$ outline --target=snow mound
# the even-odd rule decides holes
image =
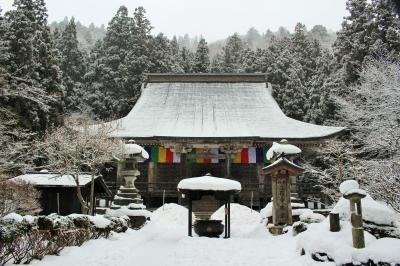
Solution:
[[[352,246],[352,227],[350,222],[341,222],[341,230],[338,232],[330,232],[328,219],[326,219],[321,223],[313,223],[308,225],[307,231],[300,233],[297,237],[297,246],[296,248],[299,253],[304,250],[308,256],[314,253],[326,253],[334,260],[336,265],[342,265],[353,261],[353,253],[357,252]],[[365,238],[366,246],[369,246],[372,242],[376,241],[376,238],[367,232],[365,232]]]
[[[273,142],[273,144],[269,150],[267,152],[266,156],[267,160],[271,160],[273,157],[278,156],[285,154],[287,155],[298,154],[302,152],[301,149],[294,145],[285,143],[281,143]]]
[[[319,223],[325,220],[326,217],[321,214],[315,213],[310,210],[311,211],[307,211],[301,214],[299,218],[300,218],[300,221],[307,223]]]
[[[231,235],[235,237],[250,237],[257,234],[257,233],[261,226],[265,229],[264,225],[260,223],[261,221],[261,216],[259,212],[251,209],[243,205],[235,203],[231,203]],[[225,209],[222,205],[213,215],[212,213],[211,219],[218,220],[222,220],[222,223],[225,224]]]
[[[169,241],[176,241],[182,238],[187,236],[188,220],[188,209],[184,207],[174,203],[165,204],[156,210],[152,213],[150,222],[143,228],[149,238],[159,239],[163,239]],[[192,221],[196,220],[194,214],[192,217]]]
[[[241,184],[237,181],[232,180],[228,179],[215,177],[209,175],[205,175],[207,176],[196,177],[184,179],[180,181],[178,185],[178,189],[197,190],[225,191],[234,190],[241,191]]]
[[[364,262],[369,259],[373,260],[375,263],[382,262],[390,263],[392,265],[398,265],[400,262],[400,239],[390,238],[382,238],[373,242],[364,249],[359,250],[355,255],[354,253],[354,260]]]
[[[368,194],[363,190],[361,189],[351,189],[347,191],[342,195],[347,196],[353,194],[357,194],[365,196]]]
[[[313,211],[307,208],[298,208],[305,205],[301,203],[292,202],[291,204],[292,208],[292,214],[293,216],[297,216],[302,214],[306,212],[311,212]],[[266,219],[272,216],[272,202],[269,202],[264,208],[260,210],[260,214],[262,219]]]
[[[363,220],[374,223],[380,225],[387,225],[394,226],[397,221],[398,221],[398,217],[396,213],[390,208],[382,203],[375,201],[371,196],[367,195],[365,198],[361,199],[362,210]],[[345,199],[342,196],[332,210],[335,213],[339,213],[340,220],[350,220],[350,207],[349,200]]]
[[[355,180],[347,180],[343,182],[340,185],[339,189],[342,194],[344,194],[350,190],[355,189],[359,189],[359,185],[357,181]]]
[[[18,223],[22,222],[24,218],[20,215],[16,213],[10,213],[6,215],[2,218],[2,220],[7,221],[13,221]]]

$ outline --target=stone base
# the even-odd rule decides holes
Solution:
[[[283,231],[284,227],[285,226],[278,226],[272,225],[274,226],[270,226],[269,229],[270,233],[274,235],[280,235],[284,233]]]

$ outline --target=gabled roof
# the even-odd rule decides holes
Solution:
[[[327,138],[345,129],[340,127],[334,127],[320,126],[291,119],[284,114],[272,96],[271,89],[265,82],[265,75],[257,74],[227,74],[177,75],[155,74],[148,76],[147,84],[143,87],[141,96],[129,114],[125,117],[116,121],[117,129],[112,133],[112,137],[141,139],[148,138],[254,138],[278,140],[284,138],[298,140]]]

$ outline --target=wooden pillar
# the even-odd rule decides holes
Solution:
[[[231,153],[226,153],[226,176],[224,177],[229,178],[231,177]]]
[[[154,190],[154,186],[153,184],[157,182],[157,163],[155,162],[149,162],[148,167],[148,192],[152,192]]]
[[[228,211],[227,202],[225,202],[224,207],[225,207],[224,211],[225,215],[224,219],[225,218],[224,228],[225,234],[225,238],[228,238]]]
[[[192,237],[192,200],[190,196],[190,194],[186,195],[188,196],[188,236]]]
[[[228,208],[228,238],[230,238],[230,224],[231,220],[230,209],[230,197],[229,195]]]
[[[182,179],[186,178],[188,177],[187,168],[187,153],[181,153],[180,171],[181,180]]]

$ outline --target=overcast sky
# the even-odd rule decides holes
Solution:
[[[236,32],[245,33],[251,26],[262,32],[269,28],[274,31],[281,25],[292,31],[297,22],[302,22],[309,28],[317,24],[321,24],[334,31],[339,29],[343,17],[346,13],[345,8],[345,0],[124,0],[46,0],[49,13],[49,21],[60,21],[66,16],[75,18],[86,25],[92,22],[98,25],[107,24],[121,5],[127,6],[132,14],[135,7],[144,6],[147,11],[147,15],[154,27],[153,33],[163,32],[169,36],[189,34],[193,36],[202,34],[208,41],[214,41],[223,38]],[[0,0],[3,9],[7,10],[11,8],[13,0]]]

